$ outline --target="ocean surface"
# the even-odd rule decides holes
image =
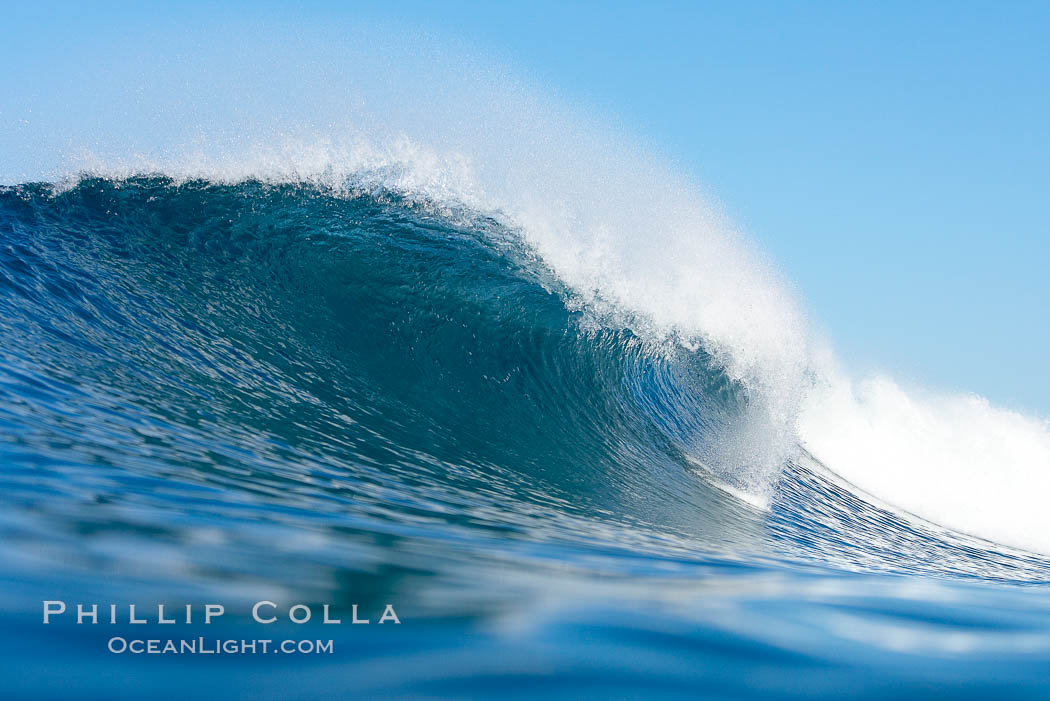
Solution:
[[[641,276],[625,280],[618,291],[566,264],[572,257],[492,210],[359,178],[334,186],[301,180],[175,178],[149,174],[0,186],[0,660],[0,697],[9,698],[532,698],[1046,698],[1050,682],[1050,558],[1035,553],[1046,539],[998,501],[995,463],[922,482],[927,460],[873,459],[866,477],[851,461],[822,461],[851,430],[888,421],[855,417],[847,424],[821,424],[794,377],[815,381],[788,346],[748,335],[775,326],[755,303],[703,317],[708,326],[656,322],[669,297],[639,309]],[[106,650],[111,637],[333,639],[332,655],[137,655]],[[70,613],[41,624],[44,600],[140,606],[152,623],[78,624]],[[649,299],[664,278],[710,280],[720,260],[693,271],[682,256],[666,273],[647,271]],[[193,624],[157,625],[156,604],[197,607]],[[273,601],[281,618],[267,627],[250,619],[256,601]],[[295,603],[312,607],[313,621],[297,626],[282,613]],[[225,616],[203,627],[200,613],[210,601],[225,605]],[[388,603],[401,623],[377,624]],[[324,604],[342,625],[319,623]],[[370,625],[350,624],[355,604]]]

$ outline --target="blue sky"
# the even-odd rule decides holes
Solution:
[[[977,392],[1001,403],[1050,414],[1050,372],[1045,371],[1050,335],[1046,309],[1050,286],[1050,3],[452,3],[313,3],[290,9],[280,4],[252,3],[223,9],[224,20],[267,19],[294,25],[300,21],[375,22],[424,30],[459,40],[531,77],[557,94],[624,126],[699,178],[794,284],[811,313],[852,367],[886,370],[929,387]],[[90,63],[94,53],[113,52],[124,34],[144,25],[160,33],[168,23],[208,25],[216,12],[202,4],[83,3],[6,9],[0,47],[7,81],[43,84],[76,47],[78,61]],[[0,162],[20,152],[0,135]]]

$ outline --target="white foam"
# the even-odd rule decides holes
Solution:
[[[917,390],[905,390],[888,377],[875,377],[856,382],[835,374],[810,392],[799,422],[800,436],[814,456],[850,482],[890,503],[940,525],[996,542],[1050,554],[1050,514],[1046,500],[1050,492],[1050,427],[1047,423],[998,407],[975,395],[937,395]]]

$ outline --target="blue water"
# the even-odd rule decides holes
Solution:
[[[220,183],[141,176],[122,180],[87,178],[67,187],[31,184],[0,188],[0,555],[0,616],[4,698],[313,698],[318,696],[619,698],[677,696],[716,698],[1044,698],[1050,674],[1050,560],[949,531],[878,503],[800,450],[783,465],[768,507],[751,505],[731,474],[704,468],[755,399],[695,338],[644,338],[564,285],[515,229],[486,214],[409,199],[383,188],[337,192],[309,184]],[[111,636],[332,638],[332,655],[152,656],[108,653]],[[69,614],[44,627],[43,600],[149,606],[223,603],[228,613],[212,625],[77,625]],[[253,601],[329,606],[345,623],[355,605],[374,622],[368,626],[278,623],[263,629],[248,617]],[[400,625],[375,624],[387,603],[396,607]]]

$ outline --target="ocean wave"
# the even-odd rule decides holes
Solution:
[[[340,183],[178,180],[163,176],[85,177],[61,186],[25,185],[0,190],[5,375],[10,396],[24,398],[4,411],[9,431],[25,438],[4,448],[7,461],[22,465],[101,464],[113,487],[96,491],[79,475],[56,467],[52,487],[69,498],[88,489],[107,502],[124,503],[142,481],[172,496],[151,495],[147,522],[158,528],[196,490],[227,490],[262,509],[331,510],[371,530],[400,529],[420,518],[438,532],[464,525],[547,539],[553,513],[559,514],[556,538],[611,543],[627,538],[661,552],[669,537],[678,547],[767,549],[755,506],[787,524],[788,550],[851,566],[921,558],[932,549],[945,548],[945,561],[973,545],[899,514],[889,503],[922,516],[930,501],[895,500],[839,464],[874,468],[879,426],[844,429],[862,410],[825,400],[799,413],[800,436],[769,472],[770,442],[770,400],[708,347],[708,335],[687,335],[680,324],[659,324],[592,289],[570,286],[518,227],[450,200],[442,202],[379,184],[370,170]],[[801,480],[811,470],[837,472],[887,503],[844,519],[848,499],[827,480]],[[866,462],[811,449],[834,436],[866,451]],[[895,553],[873,557],[866,531],[894,539]],[[828,528],[828,536],[798,549],[799,526]],[[38,495],[45,484],[15,480],[7,488]],[[1020,578],[1013,555],[999,553],[1000,569]],[[882,470],[906,485],[907,455],[898,455],[902,468]],[[930,520],[980,536],[947,516]],[[828,466],[805,467],[809,449]],[[853,547],[828,548],[844,539]]]

